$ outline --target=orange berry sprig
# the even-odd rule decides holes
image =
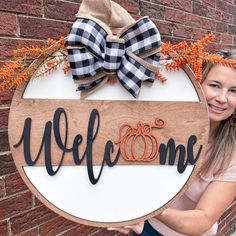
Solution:
[[[167,59],[171,59],[171,61],[165,64],[166,70],[170,71],[174,71],[188,64],[192,69],[195,75],[197,81],[201,81],[202,77],[202,67],[203,63],[209,61],[213,63],[220,64],[225,66],[232,67],[236,68],[236,61],[229,59],[225,59],[221,56],[217,54],[211,54],[203,51],[206,46],[215,39],[215,36],[212,32],[196,42],[188,44],[184,41],[174,45],[168,42],[163,44],[162,47],[161,52]],[[158,71],[157,76],[159,72]]]
[[[49,39],[44,47],[40,48],[41,47],[26,47],[14,50],[12,55],[15,57],[14,61],[8,62],[4,64],[2,68],[0,68],[0,93],[8,89],[15,89],[19,85],[26,81],[27,81],[31,78],[37,78],[37,73],[39,77],[47,74],[51,72],[57,68],[59,64],[64,64],[67,69],[63,69],[64,73],[69,71],[69,69],[66,52],[65,43],[65,39],[66,38],[62,37],[57,41]],[[47,69],[42,73],[37,72],[40,67],[46,67]],[[62,52],[60,56],[56,55],[52,55],[57,51]]]
[[[203,50],[205,46],[215,39],[215,36],[212,32],[196,42],[188,44],[184,41],[179,43],[175,45],[171,45],[170,43],[166,43],[162,46],[162,50],[161,51],[164,56],[171,56],[172,61],[168,63],[166,63],[165,68],[169,71],[174,71],[188,64],[192,68],[194,73],[195,73],[196,79],[196,80],[201,81],[202,75],[202,65],[205,59]]]
[[[10,77],[12,77],[15,72],[20,69],[21,65],[22,64],[18,61],[14,61],[3,65],[3,66],[0,70],[0,80],[6,80]]]
[[[156,79],[163,83],[164,81],[165,83],[166,79],[160,72],[161,71],[157,71],[156,75]]]
[[[26,48],[17,49],[13,51],[13,56],[16,57],[21,57],[32,58],[36,58],[42,54],[43,51],[44,50],[38,47],[24,47]]]

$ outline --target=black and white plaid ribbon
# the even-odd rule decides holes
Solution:
[[[153,82],[155,78],[155,72],[144,66],[139,60],[135,60],[135,57],[154,48],[158,48],[161,44],[161,40],[159,32],[154,23],[146,16],[138,21],[130,28],[117,37],[112,37],[97,23],[91,19],[81,18],[77,18],[73,25],[67,40],[68,54],[70,65],[72,71],[73,79],[78,80],[84,79],[96,76],[101,72],[105,72],[107,74],[116,73],[117,77],[120,82],[134,97],[138,96],[143,81]],[[104,73],[100,73],[104,76],[91,82],[87,82],[80,84],[78,90],[86,90],[91,89],[100,83],[101,83],[105,76]],[[156,66],[159,60],[159,56],[153,55],[144,59],[146,62]],[[130,56],[130,54],[134,55],[136,56]]]

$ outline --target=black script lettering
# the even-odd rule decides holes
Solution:
[[[42,150],[43,146],[43,141],[42,141],[40,146],[39,151],[34,161],[33,158],[32,160],[30,149],[30,139],[31,127],[32,119],[30,118],[26,118],[25,121],[23,131],[20,139],[19,142],[12,146],[16,148],[20,146],[23,141],[23,149],[25,160],[27,164],[27,165],[31,166],[35,165],[35,164],[38,160]]]
[[[54,127],[53,125],[54,131],[54,136],[57,144],[62,151],[63,151],[62,156],[57,168],[54,172],[53,167],[51,160],[51,138],[52,122],[48,121],[45,125],[44,133],[43,136],[38,153],[35,159],[36,160],[32,160],[30,149],[31,149],[30,140],[31,127],[32,119],[28,117],[25,121],[25,122],[22,135],[18,143],[14,145],[15,148],[19,147],[23,141],[24,156],[27,164],[27,165],[32,166],[36,164],[41,154],[43,146],[44,147],[45,163],[46,169],[49,175],[52,176],[56,174],[59,170],[62,165],[64,158],[65,152],[71,151],[71,149],[66,148],[67,139],[68,133],[68,124],[67,117],[65,112],[63,108],[58,108],[55,113],[54,116]],[[61,114],[64,114],[65,118],[65,136],[64,145],[62,142],[60,133],[59,128],[60,124],[60,120]]]
[[[176,161],[177,152],[179,154],[178,159],[177,165],[177,169],[179,173],[183,173],[185,170],[189,162],[193,166],[197,161],[200,155],[202,149],[202,145],[201,144],[198,151],[196,157],[194,157],[193,150],[193,146],[196,144],[197,140],[196,136],[192,135],[191,135],[188,140],[187,149],[187,158],[185,157],[186,155],[186,151],[185,146],[181,144],[176,147],[174,139],[170,138],[167,144],[168,145],[162,144],[161,144],[159,149],[160,159],[160,163],[161,165],[165,165],[167,160],[167,153],[169,153],[168,160],[168,164],[170,165],[174,165]]]
[[[18,143],[13,146],[17,148],[23,143],[24,156],[26,164],[30,166],[34,166],[37,162],[41,154],[44,146],[44,151],[45,165],[47,172],[50,176],[54,176],[59,170],[63,163],[64,158],[66,153],[72,152],[74,161],[76,165],[80,165],[84,159],[87,159],[87,168],[89,179],[92,184],[96,184],[99,180],[101,176],[104,165],[106,164],[110,167],[113,167],[118,162],[120,155],[120,151],[119,149],[114,160],[111,160],[111,153],[114,153],[114,148],[113,144],[109,139],[106,143],[105,148],[104,155],[101,166],[97,179],[94,175],[93,166],[93,144],[98,134],[100,123],[100,119],[99,112],[94,108],[91,113],[88,124],[87,137],[87,145],[84,154],[80,160],[79,153],[79,146],[82,142],[83,138],[81,134],[77,134],[74,139],[72,148],[67,148],[68,128],[68,119],[65,110],[62,108],[57,108],[54,114],[53,123],[50,121],[46,122],[42,140],[41,141],[40,147],[35,159],[32,158],[30,148],[31,150],[30,139],[32,118],[26,118],[22,134],[20,139]],[[62,151],[62,155],[57,168],[54,172],[53,168],[51,154],[51,146],[52,126],[55,140],[57,145]],[[62,140],[61,129],[62,124],[64,124],[64,137]],[[64,116],[64,122],[61,122],[61,117]]]
[[[188,141],[187,148],[188,157],[186,162],[186,166],[189,162],[192,165],[194,165],[198,160],[200,156],[203,146],[201,144],[198,151],[196,157],[194,157],[193,151],[193,147],[197,142],[197,137],[195,135],[191,135]]]
[[[87,157],[87,167],[89,178],[92,184],[96,184],[100,178],[103,168],[105,163],[110,167],[114,166],[117,162],[119,158],[120,153],[119,150],[114,161],[112,162],[110,158],[110,155],[112,151],[112,154],[114,149],[113,144],[110,140],[106,143],[104,157],[101,166],[100,171],[96,179],[95,175],[94,177],[93,166],[93,152],[92,154],[93,147],[93,143],[98,133],[100,124],[100,119],[99,112],[95,109],[93,109],[91,113],[88,126],[87,137],[87,145],[86,150],[84,155],[88,156]],[[95,121],[97,125],[95,128],[95,132],[94,134],[94,129]],[[97,123],[96,121],[97,118]]]
[[[83,161],[85,157],[85,153],[81,159],[79,157],[79,145],[82,143],[83,139],[82,135],[78,134],[74,139],[73,144],[73,158],[76,165],[80,165]]]

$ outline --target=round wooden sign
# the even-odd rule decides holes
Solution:
[[[173,72],[163,72],[167,79],[165,83],[155,82],[151,87],[143,85],[138,99],[134,99],[119,83],[113,85],[107,84],[82,101],[79,97],[79,92],[76,92],[77,85],[73,81],[70,74],[65,76],[59,69],[46,77],[32,80],[26,85],[17,88],[11,106],[9,121],[9,138],[12,154],[16,165],[21,176],[31,191],[47,206],[60,215],[73,221],[94,226],[120,226],[141,221],[156,215],[183,193],[195,177],[204,158],[204,153],[208,135],[208,117],[204,97],[198,83],[193,79],[193,75],[189,68]]]

